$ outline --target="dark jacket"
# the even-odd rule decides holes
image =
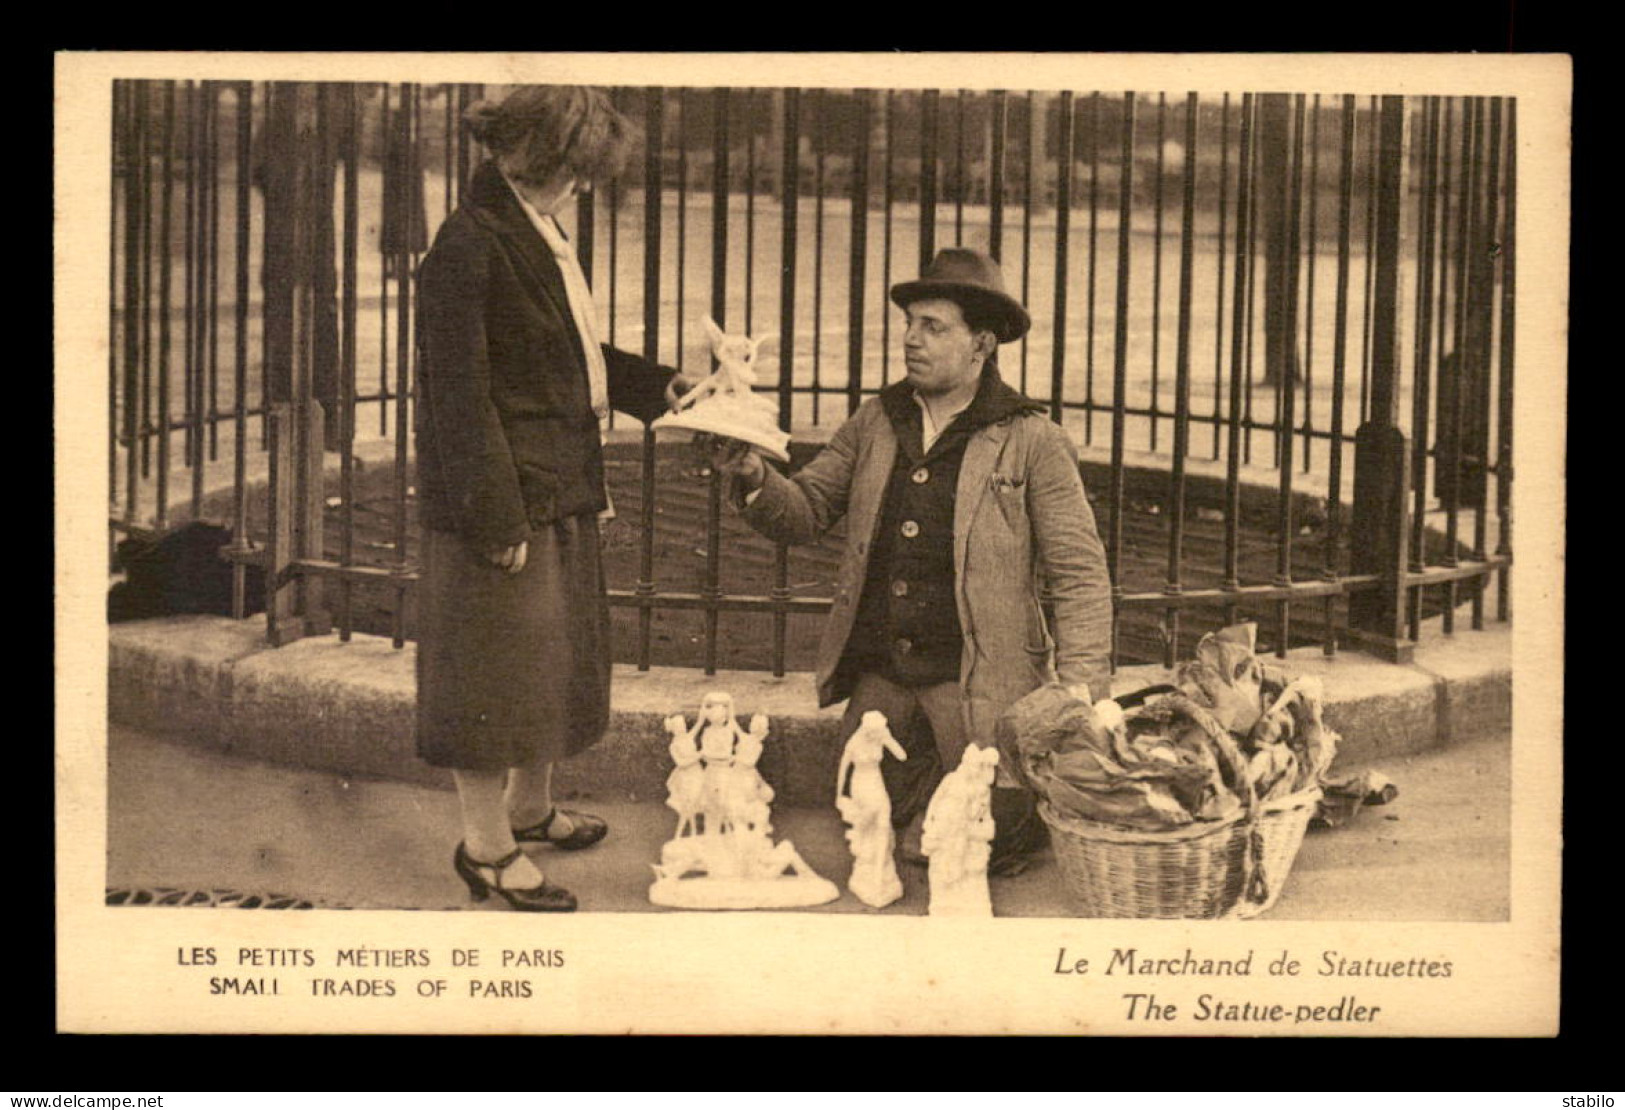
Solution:
[[[570,311],[562,272],[497,168],[489,162],[479,168],[460,207],[444,222],[420,268],[417,339],[420,355],[416,418],[420,515],[426,527],[457,532],[483,550],[505,547],[527,539],[532,527],[606,508],[599,426],[591,410],[585,355]],[[610,405],[646,423],[667,410],[663,391],[675,371],[605,346]]]

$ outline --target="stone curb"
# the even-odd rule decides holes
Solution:
[[[114,722],[223,752],[350,777],[383,778],[449,788],[449,774],[418,761],[414,751],[415,645],[396,651],[387,639],[357,634],[348,644],[333,635],[304,639],[275,650],[266,646],[264,617],[241,621],[205,616],[181,616],[109,626],[109,718]],[[633,800],[664,799],[669,760],[663,719],[676,711],[692,718],[705,691],[720,689],[732,692],[742,717],[759,712],[769,716],[772,736],[760,764],[764,777],[787,805],[829,805],[843,739],[839,734],[840,706],[818,709],[812,675],[798,672],[778,679],[760,672],[722,672],[710,677],[694,669],[615,667],[611,731],[600,744],[558,768],[560,791]],[[1344,736],[1338,765],[1363,764],[1449,745],[1463,739],[1511,727],[1511,628],[1493,624],[1483,632],[1425,636],[1413,664],[1397,667],[1351,651],[1329,660],[1316,648],[1295,650],[1283,665],[1293,673],[1322,675],[1327,682],[1327,722]],[[1114,677],[1113,691],[1121,693],[1166,680],[1168,672],[1158,665],[1124,668]]]

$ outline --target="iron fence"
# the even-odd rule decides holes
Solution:
[[[1509,619],[1511,405],[1515,347],[1516,103],[1500,98],[1033,91],[620,88],[614,98],[644,129],[642,153],[616,186],[581,196],[570,226],[616,344],[689,370],[707,366],[696,320],[707,313],[730,330],[777,331],[779,414],[803,458],[824,433],[894,378],[894,320],[885,291],[950,243],[981,247],[1000,260],[1036,326],[1004,359],[1006,377],[1047,406],[1077,442],[1113,572],[1118,629],[1134,641],[1126,657],[1173,659],[1205,622],[1259,615],[1274,651],[1311,638],[1332,654],[1346,638],[1389,658],[1404,659],[1432,614],[1452,633],[1464,590],[1481,629],[1488,581],[1497,580],[1496,619]],[[409,637],[415,534],[410,435],[414,372],[412,273],[481,157],[457,123],[485,86],[118,81],[114,87],[109,323],[110,498],[114,534],[205,518],[229,524],[239,617],[248,567],[264,568],[271,642],[357,627],[357,597],[378,597],[397,647]],[[785,672],[792,624],[829,608],[818,556],[762,547],[726,518],[718,477],[625,420],[611,435],[623,527],[610,600],[632,618],[630,658],[648,668],[664,618],[700,621],[679,661],[716,670],[728,620],[770,620],[766,666]],[[683,551],[661,540],[683,524]]]

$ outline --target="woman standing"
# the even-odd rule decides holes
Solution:
[[[602,820],[553,805],[552,765],[596,743],[609,723],[609,619],[600,558],[598,518],[608,507],[599,426],[612,406],[647,423],[675,402],[676,372],[598,343],[592,297],[571,246],[554,218],[586,185],[608,181],[620,170],[632,128],[600,89],[527,85],[498,103],[475,104],[464,122],[492,156],[475,173],[459,208],[445,221],[421,267],[418,336],[421,356],[416,428],[424,542],[418,661],[418,751],[428,763],[453,770],[465,831],[453,864],[476,901],[496,892],[516,910],[574,911],[575,895],[549,882],[520,846],[529,842],[574,851],[596,844],[609,831]]]

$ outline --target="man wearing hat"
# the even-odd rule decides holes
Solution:
[[[865,712],[879,710],[899,738],[915,735],[918,717],[928,722],[936,751],[914,749],[905,763],[888,757],[882,765],[898,828],[922,812],[939,774],[957,767],[967,744],[992,745],[995,719],[1018,699],[1047,680],[1088,687],[1093,698],[1107,696],[1111,608],[1106,561],[1070,442],[1043,407],[1003,382],[996,363],[997,346],[1022,338],[1031,324],[1026,310],[1006,292],[998,264],[980,252],[953,247],[940,252],[919,280],[894,285],[890,298],[907,314],[904,348],[907,375],[866,402],[834,433],[824,451],[788,478],[739,443],[723,448],[718,467],[733,478],[733,497],[747,523],[775,541],[808,544],[847,517],[847,541],[831,614],[821,639],[817,675],[821,706],[848,698],[842,735],[855,731]],[[1018,874],[1041,833],[1032,798],[1002,766],[992,797],[996,833],[989,872]]]

